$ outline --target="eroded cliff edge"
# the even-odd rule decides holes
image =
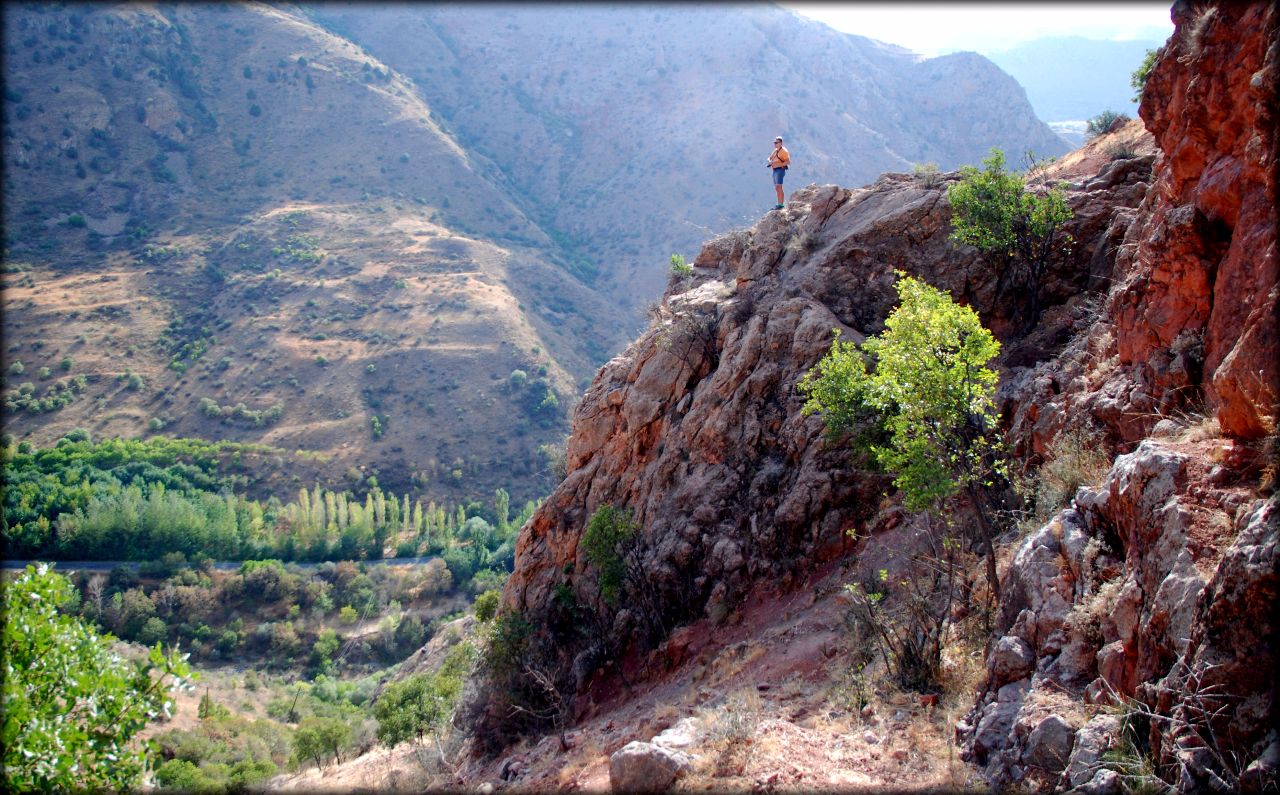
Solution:
[[[829,347],[833,327],[856,341],[880,330],[893,301],[894,270],[906,270],[973,306],[1003,341],[1001,397],[1012,446],[1029,468],[1064,429],[1093,427],[1116,459],[1106,480],[1021,543],[1008,566],[989,656],[989,677],[958,735],[992,781],[1093,782],[1108,735],[1083,706],[1111,697],[1141,695],[1157,716],[1148,732],[1169,777],[1188,786],[1248,784],[1246,768],[1275,742],[1267,724],[1274,712],[1275,500],[1264,481],[1274,445],[1277,394],[1275,138],[1276,19],[1273,9],[1260,5],[1174,8],[1177,29],[1153,71],[1141,112],[1160,150],[1121,146],[1098,170],[1066,171],[1074,245],[1055,262],[1043,285],[1041,322],[1026,335],[1014,336],[1009,298],[996,293],[997,274],[976,252],[949,242],[948,176],[888,175],[860,190],[811,185],[752,228],[710,241],[695,261],[695,275],[671,284],[645,334],[599,372],[575,413],[564,480],[521,533],[504,605],[530,623],[529,653],[584,714],[601,682],[657,675],[679,657],[680,627],[702,617],[728,621],[750,588],[793,589],[821,562],[846,555],[874,561],[911,553],[912,523],[885,494],[885,479],[853,468],[848,450],[823,442],[820,417],[802,418],[795,383]],[[638,526],[644,587],[608,608],[579,542],[589,518],[605,504],[631,512]],[[1228,688],[1220,723],[1240,770],[1224,772],[1188,725],[1187,676],[1201,691]],[[482,731],[510,721],[505,709],[481,715]]]

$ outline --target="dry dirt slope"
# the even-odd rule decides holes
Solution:
[[[863,709],[849,672],[850,636],[845,621],[848,604],[842,585],[856,575],[842,566],[829,566],[815,573],[812,583],[783,596],[761,588],[721,625],[707,619],[683,629],[677,644],[680,655],[667,675],[631,690],[591,694],[585,717],[567,734],[569,750],[562,750],[555,736],[535,738],[486,763],[462,764],[452,776],[435,771],[435,749],[430,743],[378,749],[343,764],[278,777],[269,783],[269,791],[417,791],[426,788],[472,791],[488,783],[496,791],[528,792],[609,791],[609,756],[632,740],[646,741],[683,721],[691,721],[693,769],[677,782],[673,792],[751,791],[865,792],[895,790],[959,789],[968,784],[973,771],[958,760],[952,724],[968,704],[964,693],[937,702],[867,687],[868,708]],[[948,674],[958,691],[977,674],[976,660],[957,654],[948,659]]]
[[[78,425],[99,434],[139,435],[148,431],[256,441],[328,454],[319,476],[336,480],[352,469],[381,472],[383,485],[421,484],[436,497],[480,496],[506,485],[520,499],[545,490],[545,462],[536,449],[563,434],[563,410],[584,375],[621,341],[617,312],[555,261],[555,246],[493,180],[497,170],[442,132],[414,85],[350,43],[286,10],[257,5],[5,7],[5,369],[21,361],[23,374],[5,373],[8,392],[28,381],[37,395],[83,374],[87,382],[72,404],[52,412],[7,413],[4,430],[46,444]],[[202,399],[252,412],[281,407],[279,421],[212,420],[200,411]],[[560,408],[535,411],[548,386],[560,397]],[[508,377],[519,368],[532,386],[510,390]]]

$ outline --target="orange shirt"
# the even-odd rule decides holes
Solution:
[[[771,167],[778,168],[789,166],[790,158],[788,150],[784,147],[778,147],[773,150],[768,161]]]

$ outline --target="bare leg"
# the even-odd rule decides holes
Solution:
[[[784,190],[782,184],[775,184],[775,186],[777,197],[777,204],[784,204]]]

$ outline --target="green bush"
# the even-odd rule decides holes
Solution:
[[[501,596],[500,592],[493,590],[489,590],[476,597],[473,607],[475,617],[478,622],[482,623],[486,623],[490,621],[496,616],[501,600]]]
[[[693,266],[687,263],[682,255],[678,254],[672,254],[670,258],[670,272],[671,276],[677,279],[685,278],[693,275],[694,271]]]
[[[1121,120],[1127,120],[1131,117],[1109,109],[1089,119],[1086,126],[1086,139],[1092,139],[1107,132],[1116,121]]]
[[[337,718],[319,717],[309,717],[300,722],[293,738],[294,748],[298,759],[314,761],[317,766],[323,766],[324,762],[331,757],[336,761],[341,761],[341,752],[347,748],[351,735],[351,729],[345,722]]]
[[[1156,60],[1163,52],[1165,46],[1147,50],[1142,63],[1132,72],[1130,83],[1135,92],[1132,101],[1136,103],[1140,102],[1150,72]]]
[[[168,628],[163,620],[154,616],[146,620],[137,634],[136,640],[143,645],[151,646],[166,639],[168,632]]]
[[[420,740],[426,735],[442,726],[449,715],[452,705],[446,693],[442,692],[436,677],[429,674],[416,674],[388,687],[375,704],[374,714],[378,722],[377,736],[380,741],[390,747],[409,740]]]
[[[960,181],[949,186],[947,193],[953,212],[951,239],[974,246],[984,252],[995,254],[1003,260],[998,288],[1002,296],[1018,296],[1024,330],[1031,327],[1039,319],[1039,296],[1045,268],[1059,241],[1059,232],[1072,215],[1061,187],[1036,191],[1028,190],[1024,175],[1005,170],[1004,153],[993,147],[981,170],[968,166],[960,168]]]
[[[626,549],[634,539],[638,528],[632,520],[630,512],[619,510],[606,503],[600,507],[591,518],[582,539],[582,545],[587,562],[597,568],[597,581],[601,596],[606,604],[616,607],[619,594],[626,578],[626,567],[624,559]]]
[[[972,501],[988,556],[989,586],[998,595],[990,512],[984,491],[996,483],[1007,484],[1007,468],[998,436],[998,411],[994,400],[998,374],[987,366],[1001,347],[971,308],[958,305],[945,293],[900,272],[896,287],[901,304],[885,319],[886,330],[858,345],[836,339],[831,350],[800,381],[797,388],[807,396],[802,414],[822,413],[829,427],[844,428],[868,415],[878,416],[888,442],[871,445],[870,453],[882,468],[893,475],[908,510],[947,514],[947,499],[962,490]],[[874,371],[868,371],[864,356],[875,363]]]
[[[377,736],[379,740],[389,746],[411,740],[420,740],[428,734],[439,732],[451,717],[475,657],[475,648],[468,642],[462,641],[449,649],[439,669],[433,673],[418,673],[389,686],[374,705],[374,715],[378,722]]]
[[[316,669],[324,671],[332,667],[334,654],[340,649],[341,643],[334,630],[326,628],[320,631],[312,647],[311,660],[312,664]]]

